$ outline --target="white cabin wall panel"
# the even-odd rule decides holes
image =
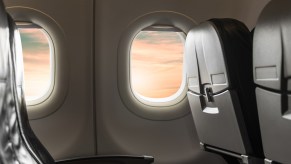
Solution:
[[[144,119],[137,116],[129,111],[122,102],[119,95],[117,82],[122,79],[117,79],[117,51],[120,39],[129,24],[138,17],[151,12],[168,10],[184,14],[199,22],[215,17],[239,17],[237,10],[240,6],[237,1],[230,0],[222,1],[217,1],[209,0],[205,1],[157,0],[124,0],[120,1],[112,0],[96,0],[95,30],[96,32],[95,38],[96,86],[97,138],[98,154],[132,154],[141,155],[139,154],[153,155],[157,164],[207,163],[224,163],[220,157],[200,151],[199,144],[192,119],[190,115],[180,119],[169,121],[153,121]]]
[[[5,0],[6,6],[26,6],[35,8],[48,14],[56,20],[62,27],[67,39],[65,47],[70,65],[69,78],[69,89],[68,94],[64,102],[56,112],[45,118],[30,121],[36,134],[56,159],[61,159],[79,156],[94,155],[95,142],[97,142],[98,154],[145,154],[155,156],[157,164],[208,163],[224,163],[220,157],[200,151],[197,137],[191,115],[172,121],[152,121],[143,119],[130,112],[124,105],[119,96],[117,85],[117,50],[119,41],[128,24],[138,17],[150,12],[168,10],[182,13],[199,22],[212,18],[232,17],[240,20],[247,24],[250,29],[254,26],[260,11],[269,0],[166,0],[95,0],[95,61],[96,109],[96,129],[94,129],[93,95],[92,59],[93,15],[93,0],[52,0],[46,1],[32,0],[28,1],[14,0]],[[97,130],[97,139],[94,138],[94,130]]]
[[[137,116],[129,111],[122,102],[118,91],[117,66],[118,47],[121,37],[129,24],[135,19],[145,14],[156,11],[163,11],[167,10],[181,13],[186,15],[198,22],[201,22],[211,18],[223,18],[228,17],[237,19],[243,21],[250,29],[253,25],[267,0],[261,0],[258,2],[249,1],[219,0],[166,0],[122,0],[118,1],[114,0],[96,0],[95,13],[95,38],[96,88],[97,146],[98,154],[133,154],[140,155],[142,154],[153,155],[157,164],[208,163],[224,163],[222,159],[218,156],[210,155],[199,150],[199,143],[193,122],[191,116],[187,116],[176,120],[168,121],[153,121],[144,119]]]
[[[270,0],[241,0],[240,2],[240,6],[237,10],[237,19],[240,20],[246,24],[249,28],[251,31],[255,26],[257,21],[260,14],[262,10],[265,6]]]
[[[52,0],[46,1],[32,0],[28,1],[16,0],[7,0],[5,3],[7,7],[14,6],[24,6],[36,9],[49,15],[59,24],[64,32],[66,42],[65,45],[66,54],[54,54],[57,55],[66,55],[69,63],[69,86],[67,95],[63,103],[56,112],[44,118],[29,121],[31,124],[34,131],[38,137],[55,159],[62,159],[81,156],[95,155],[95,148],[93,112],[93,82],[92,73],[93,69],[92,64],[92,60],[93,20],[93,0]]]

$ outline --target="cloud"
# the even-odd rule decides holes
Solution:
[[[161,98],[170,96],[177,92],[180,87],[182,81],[184,41],[178,33],[174,32],[163,32],[143,31],[137,36],[132,45],[131,56],[131,83],[134,90],[144,96],[154,98]],[[50,52],[47,38],[46,37],[43,32],[38,29],[20,29],[23,48],[25,66],[24,64],[25,72],[25,93],[28,98],[36,97],[46,92],[50,84]]]
[[[160,31],[142,31],[136,36],[135,40],[137,41],[140,40],[149,44],[179,44],[181,41],[183,34],[184,33],[178,32]]]
[[[47,39],[46,35],[42,29],[32,28],[22,28],[24,29],[19,29],[20,33],[21,33],[21,37],[25,38],[31,41],[34,41],[38,43],[47,44],[48,42],[48,37]]]
[[[25,94],[27,99],[36,98],[43,95],[47,91],[49,87],[51,82],[50,77],[51,72],[50,67],[50,51],[48,39],[44,33],[39,29],[20,29],[24,61],[24,78],[25,84],[24,88]]]
[[[141,31],[132,44],[131,55],[131,76],[132,86],[135,91],[144,96],[152,98],[162,98],[170,96],[177,92],[180,87],[182,80],[183,62],[183,58],[184,42],[178,34],[174,32],[163,32]]]
[[[42,53],[46,52],[49,48],[49,42],[47,37],[44,32],[40,29],[36,29],[32,28],[34,29],[21,29],[19,30],[21,35],[22,47],[25,51],[32,53]]]

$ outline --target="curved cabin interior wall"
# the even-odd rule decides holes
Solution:
[[[54,0],[46,1],[32,0],[28,1],[14,0],[5,0],[6,6],[23,6],[38,10],[52,17],[62,29],[66,38],[64,48],[68,56],[69,68],[69,85],[67,95],[63,102],[55,112],[42,118],[32,119],[31,124],[35,132],[42,142],[48,149],[55,159],[61,159],[82,156],[88,156],[98,154],[145,154],[154,156],[157,164],[205,163],[224,163],[221,157],[200,151],[198,140],[191,115],[168,121],[156,121],[144,119],[130,112],[122,102],[118,89],[117,78],[117,55],[119,42],[128,25],[137,18],[145,14],[156,11],[172,11],[184,14],[190,17],[198,23],[211,18],[228,17],[240,20],[247,24],[250,29],[254,27],[258,16],[261,10],[269,0],[168,0],[94,0]]]

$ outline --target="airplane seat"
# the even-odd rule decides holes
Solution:
[[[185,46],[185,56],[188,86],[188,92],[187,94],[197,132],[203,149],[210,151],[228,155],[238,158],[245,163],[249,163],[262,161],[263,155],[256,104],[252,71],[252,39],[251,34],[248,29],[243,23],[233,19],[226,18],[224,19],[212,19],[200,24],[192,29],[187,36]]]
[[[263,10],[260,16],[254,33],[253,54],[253,67],[254,81],[256,85],[256,94],[259,117],[263,146],[266,158],[265,163],[274,163],[278,162],[287,164],[291,163],[291,158],[290,154],[291,150],[291,114],[290,110],[291,98],[291,45],[291,1],[287,0],[274,0],[269,2]]]
[[[106,164],[104,163],[113,164],[149,164],[154,161],[153,157],[147,156],[124,156],[120,155],[112,156],[98,156],[83,158],[66,160],[55,162],[50,154],[37,138],[30,127],[25,101],[24,94],[22,86],[23,82],[23,59],[21,45],[20,35],[16,25],[12,18],[6,13],[3,1],[0,1],[0,77],[0,164],[56,164],[54,163],[62,164],[76,164],[80,163],[85,164]]]
[[[1,45],[1,65],[0,74],[3,75],[1,82],[2,82],[2,88],[0,100],[1,104],[0,105],[1,109],[0,114],[0,127],[1,131],[0,136],[1,144],[0,163],[6,164],[17,163],[25,163],[36,164],[40,160],[44,162],[49,164],[53,162],[53,160],[42,146],[35,137],[33,133],[30,132],[29,124],[25,124],[27,117],[26,112],[21,111],[22,108],[19,99],[18,94],[22,97],[23,95],[16,91],[16,87],[15,64],[16,47],[17,39],[20,39],[19,36],[14,36],[17,32],[12,20],[6,13],[4,7],[3,2],[0,2],[1,20],[1,43],[3,47]],[[18,123],[23,122],[23,125]],[[35,148],[39,151],[34,151]],[[4,38],[5,35],[9,36]]]

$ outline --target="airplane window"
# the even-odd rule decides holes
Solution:
[[[31,101],[40,98],[46,94],[49,90],[51,86],[52,82],[52,59],[51,42],[50,38],[46,32],[42,28],[38,27],[24,26],[20,26],[19,30],[21,38],[23,52],[24,64],[24,91],[27,101]]]
[[[162,99],[172,97],[178,93],[185,86],[182,86],[184,74],[183,73],[183,55],[185,38],[185,34],[180,30],[176,28],[167,26],[151,26],[139,32],[136,36],[132,43],[131,49],[130,70],[130,74],[131,86],[134,94],[146,99]]]

